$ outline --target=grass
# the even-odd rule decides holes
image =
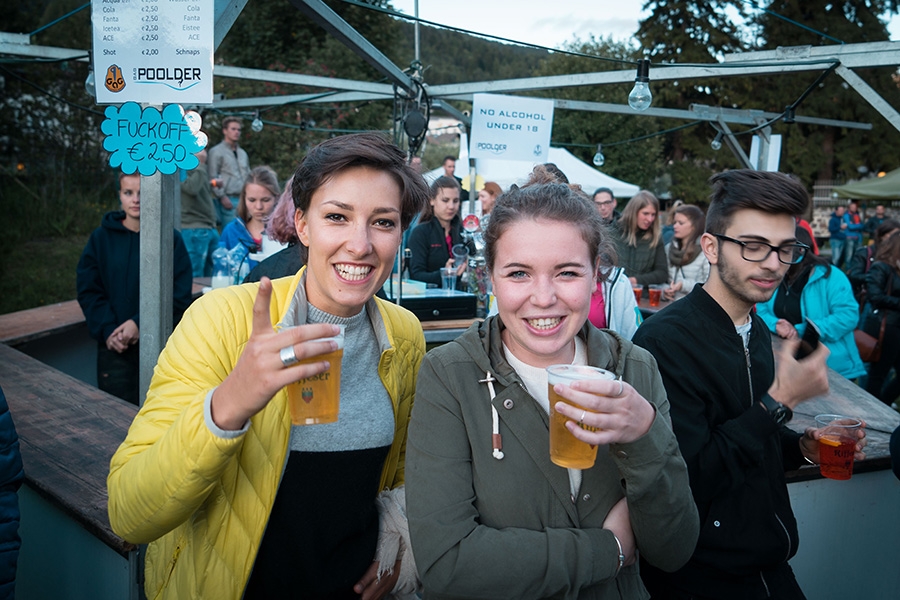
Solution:
[[[80,256],[89,236],[81,234],[56,237],[48,237],[22,241],[7,248],[4,258],[3,275],[0,279],[0,314],[76,299],[76,267]]]

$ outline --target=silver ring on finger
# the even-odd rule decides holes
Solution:
[[[623,382],[620,378],[618,381],[619,385],[618,393],[614,396],[616,397],[620,397],[623,395],[624,391],[624,384]]]
[[[296,356],[295,351],[293,346],[288,346],[280,349],[279,356],[281,361],[284,367],[289,367],[299,362],[298,358]]]
[[[584,409],[583,412],[580,418],[577,423],[579,427],[582,427],[584,418],[586,416],[586,412]]]

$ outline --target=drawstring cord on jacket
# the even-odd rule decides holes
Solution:
[[[493,457],[499,461],[505,457],[502,451],[502,437],[499,431],[499,415],[493,403],[496,394],[492,383],[496,381],[487,370],[485,379],[479,381],[479,383],[487,383],[489,389],[492,415],[492,433]]]

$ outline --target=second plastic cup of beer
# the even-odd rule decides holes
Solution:
[[[660,303],[662,295],[663,290],[666,286],[662,285],[658,285],[650,285],[648,293],[649,295],[649,306],[654,307],[658,307]]]
[[[317,375],[299,380],[286,386],[293,425],[307,425],[337,422],[339,410],[341,370],[344,340],[344,327],[340,325],[341,331],[337,336],[317,339],[313,341],[334,340],[337,344],[337,349],[331,352],[302,360],[299,364],[307,364],[327,360],[330,365],[328,370]]]
[[[635,296],[636,303],[639,305],[641,300],[643,290],[643,286],[633,286],[633,292]]]
[[[820,473],[825,477],[838,480],[848,480],[852,477],[855,448],[858,441],[857,432],[862,425],[861,421],[855,418],[831,414],[822,414],[815,417],[817,426],[822,432],[819,442]]]
[[[549,443],[551,461],[555,464],[568,468],[583,469],[592,467],[596,459],[597,446],[583,442],[574,437],[565,426],[566,417],[556,412],[554,407],[557,402],[569,402],[556,394],[553,388],[557,384],[568,385],[575,381],[596,379],[607,380],[615,380],[615,375],[611,372],[597,367],[560,364],[547,367],[550,411]],[[588,426],[580,425],[584,430],[595,430]]]

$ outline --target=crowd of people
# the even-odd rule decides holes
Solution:
[[[796,220],[807,212],[810,198],[801,183],[783,174],[737,170],[713,176],[708,208],[682,203],[665,214],[656,195],[643,189],[620,206],[610,188],[588,194],[551,164],[536,166],[526,181],[507,190],[490,181],[479,191],[480,225],[495,306],[456,340],[427,351],[421,325],[411,313],[378,297],[401,248],[409,248],[409,276],[441,287],[441,269],[454,268],[459,287],[467,265],[454,260],[453,246],[463,243],[461,189],[451,156],[429,187],[410,157],[377,133],[334,137],[310,150],[283,189],[271,168],[250,166],[239,147],[240,121],[227,121],[220,143],[182,185],[191,219],[175,238],[176,290],[190,289],[190,274],[207,274],[213,244],[257,248],[266,234],[286,247],[254,268],[244,283],[176,302],[177,325],[158,361],[147,397],[111,464],[108,481],[110,524],[126,541],[147,545],[144,585],[148,597],[460,598],[805,598],[788,563],[797,550],[798,534],[784,472],[819,460],[817,428],[794,433],[786,424],[797,405],[827,391],[829,366],[888,403],[900,395],[900,383],[889,375],[900,363],[900,224],[882,215],[873,228],[859,218],[837,228],[839,250],[863,270],[861,277],[814,252],[814,239]],[[120,284],[139,232],[139,177],[121,176],[121,206],[94,235],[79,266],[79,298],[104,359],[97,376],[111,393],[120,375],[111,361],[137,344],[139,320],[131,293]],[[292,424],[286,385],[325,374],[338,329],[344,332],[339,419],[331,424]],[[555,465],[548,450],[550,421],[560,415],[572,436],[599,449],[594,467],[579,469]],[[859,297],[889,329],[879,363],[863,365],[852,338],[860,320]],[[549,386],[546,367],[558,364],[597,367],[611,374],[610,379]],[[807,358],[793,357],[808,318],[817,324],[823,342]],[[666,306],[645,320],[635,292],[661,285]],[[877,247],[850,250],[850,231],[877,236]],[[857,461],[865,457],[865,427],[854,449]],[[660,221],[670,222],[667,242]]]

